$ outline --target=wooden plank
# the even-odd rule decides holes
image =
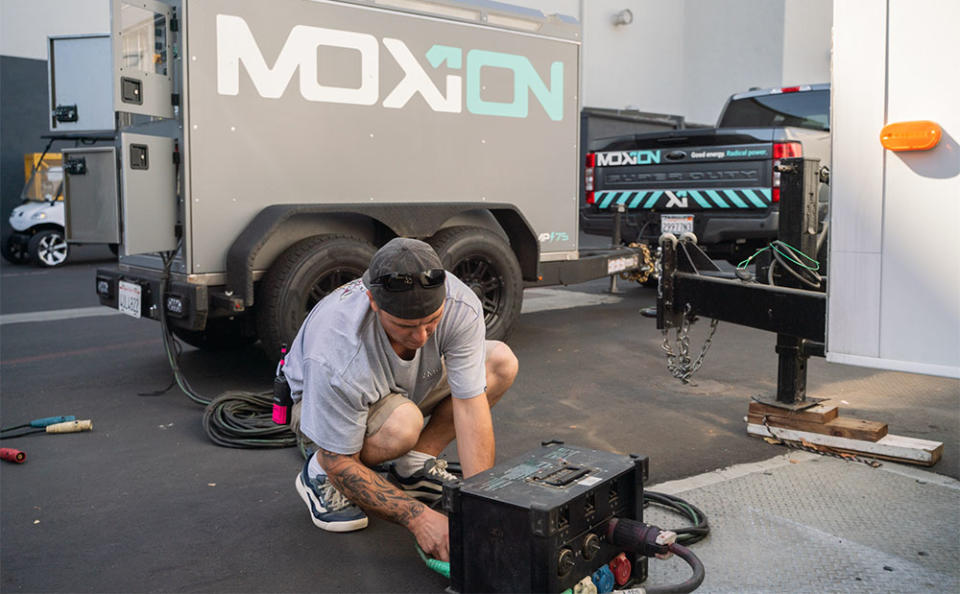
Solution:
[[[883,422],[849,418],[840,416],[826,423],[822,423],[788,416],[772,415],[766,415],[766,423],[773,427],[793,429],[810,432],[875,442],[887,435],[888,431],[887,424]],[[750,414],[747,422],[764,425],[764,415]]]
[[[787,417],[799,419],[806,421],[825,423],[836,419],[838,415],[838,409],[836,405],[824,403],[821,403],[809,408],[799,411],[792,411],[774,406],[765,404],[755,401],[750,401],[748,412],[751,414],[762,415],[775,415],[779,417]]]
[[[780,439],[799,442],[804,441],[816,445],[825,446],[842,451],[926,466],[932,466],[941,458],[944,443],[889,434],[875,442],[866,441],[783,428],[774,428],[776,435],[772,434],[769,429],[761,424],[747,423],[747,431],[749,435],[764,437],[775,437]]]

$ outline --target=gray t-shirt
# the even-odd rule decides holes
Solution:
[[[304,321],[285,359],[284,372],[295,400],[302,397],[300,430],[321,448],[340,454],[353,454],[361,450],[365,434],[367,413],[370,406],[388,393],[402,393],[418,404],[441,378],[441,361],[445,364],[453,398],[470,398],[485,392],[485,327],[483,310],[479,298],[462,282],[448,271],[445,284],[446,295],[443,314],[435,332],[410,361],[402,360],[394,351],[376,313],[371,309],[365,287],[359,278],[335,290],[316,305]]]

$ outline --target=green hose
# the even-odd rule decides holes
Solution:
[[[418,553],[428,568],[432,570],[446,578],[450,579],[450,566],[449,562],[441,561],[427,556],[417,543],[416,547]]]

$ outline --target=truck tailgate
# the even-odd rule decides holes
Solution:
[[[694,145],[665,149],[643,149],[602,151],[595,153],[596,165],[596,187],[594,202],[598,209],[603,210],[623,205],[629,210],[692,212],[710,210],[767,211],[772,203],[772,143],[753,142],[749,144]]]

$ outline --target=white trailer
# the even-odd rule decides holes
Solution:
[[[847,0],[834,2],[834,35],[832,75],[832,129],[831,218],[828,297],[827,361],[949,377],[960,378],[960,145],[960,114],[956,98],[960,89],[960,56],[952,39],[960,19],[960,4],[953,0]]]
[[[119,267],[98,270],[97,286],[101,302],[132,315],[160,319],[162,307],[176,334],[196,346],[214,348],[261,340],[269,353],[292,339],[306,312],[327,292],[361,274],[376,248],[397,235],[420,237],[434,244],[446,266],[475,290],[484,304],[489,337],[504,338],[519,313],[524,285],[579,282],[638,266],[637,252],[621,250],[585,258],[578,250],[579,96],[580,28],[574,20],[487,1],[410,0],[230,0],[114,0],[112,5],[113,99],[118,123],[119,199],[90,198],[117,215],[122,237]]]

